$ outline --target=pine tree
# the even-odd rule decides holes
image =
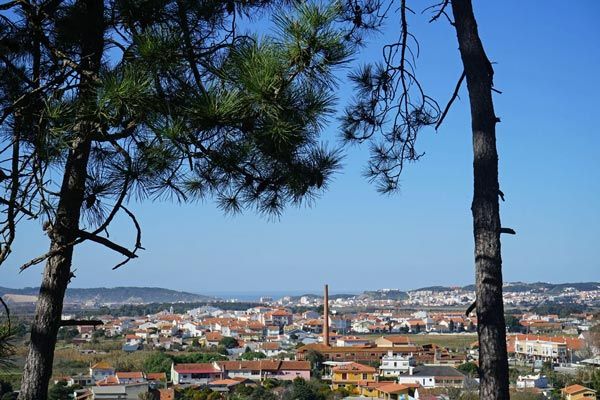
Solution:
[[[0,311],[0,315],[2,318],[2,324],[0,324],[0,370],[13,366],[14,344],[13,346],[14,332],[11,325],[10,310],[5,301],[0,296],[0,305],[3,307],[3,311]],[[0,381],[0,395],[3,391],[12,393],[12,389],[4,391],[2,385],[5,383]]]
[[[397,190],[400,176],[407,163],[418,161],[424,154],[417,149],[418,136],[424,128],[431,126],[439,128],[458,93],[462,83],[466,79],[471,109],[474,187],[473,200],[471,204],[475,250],[476,288],[476,301],[467,313],[475,306],[477,313],[481,378],[480,399],[506,399],[509,395],[508,367],[502,289],[502,268],[500,233],[515,234],[514,230],[500,226],[499,198],[505,199],[499,185],[495,126],[500,121],[495,115],[492,96],[494,72],[479,36],[471,0],[443,0],[425,9],[434,12],[430,22],[442,19],[449,21],[456,33],[464,70],[447,105],[443,110],[435,100],[428,95],[416,74],[416,60],[419,50],[417,38],[408,30],[408,15],[413,12],[405,0],[374,1],[364,0],[355,6],[355,23],[361,25],[363,10],[379,9],[384,10],[398,10],[399,41],[384,46],[384,60],[377,64],[367,64],[352,75],[357,95],[356,101],[347,108],[343,122],[344,138],[350,142],[370,142],[371,155],[367,171],[368,177],[377,183],[379,191],[387,194]]]
[[[19,399],[37,400],[46,398],[65,291],[74,275],[71,266],[74,248],[84,241],[97,243],[123,255],[124,259],[116,268],[137,256],[142,247],[140,224],[127,206],[128,199],[159,199],[185,201],[211,197],[227,213],[252,209],[264,214],[279,213],[286,204],[299,204],[318,195],[338,166],[339,155],[319,145],[318,137],[325,119],[333,112],[336,67],[346,62],[351,52],[342,32],[334,26],[341,9],[302,4],[293,9],[283,8],[274,19],[278,32],[269,36],[240,35],[237,20],[272,11],[275,1],[109,0],[83,0],[71,2],[26,0],[5,2],[0,9],[0,103],[4,162],[0,170],[0,203],[5,219],[0,227],[0,262],[8,258],[22,218],[40,219],[50,242],[49,251],[23,265],[23,269],[45,262]],[[107,234],[116,216],[130,218],[135,242],[131,249],[111,240]]]

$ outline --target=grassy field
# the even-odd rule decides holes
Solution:
[[[441,334],[439,335],[409,335],[410,340],[416,344],[422,345],[423,344],[434,344],[454,349],[462,349],[469,348],[471,344],[477,340],[477,334]]]
[[[412,343],[419,345],[430,344],[434,344],[456,350],[462,350],[469,347],[473,342],[477,341],[477,334],[473,333],[473,334],[432,334],[434,335],[426,334],[417,334],[401,335],[403,336],[407,336]],[[381,334],[374,334],[370,335],[359,335],[373,340],[382,336]]]

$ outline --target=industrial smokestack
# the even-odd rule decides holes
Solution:
[[[323,336],[324,344],[328,347],[330,343],[329,340],[329,314],[328,299],[329,301],[328,294],[328,286],[329,285],[325,284],[324,291],[324,315],[323,332]]]

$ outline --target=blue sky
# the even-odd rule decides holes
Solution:
[[[310,207],[289,208],[277,222],[248,213],[237,217],[224,216],[211,201],[188,205],[150,202],[132,205],[142,223],[144,251],[140,257],[118,271],[110,270],[119,258],[98,246],[84,245],[76,248],[74,287],[116,286],[126,285],[160,286],[197,292],[317,290],[327,281],[335,292],[394,287],[404,289],[437,284],[467,284],[473,281],[473,247],[470,205],[472,190],[472,161],[470,118],[465,87],[439,132],[423,132],[419,148],[427,153],[421,161],[405,169],[399,194],[383,197],[362,177],[367,147],[346,149],[345,167],[322,197]],[[495,96],[496,112],[503,122],[498,125],[501,187],[508,201],[501,204],[503,225],[516,229],[517,236],[503,236],[504,279],[510,281],[550,281],[554,282],[600,280],[598,245],[600,238],[600,134],[598,126],[600,79],[599,23],[600,2],[593,0],[569,2],[555,0],[543,2],[519,1],[488,2],[474,1],[482,39],[490,59],[495,62],[495,84],[504,94]],[[462,70],[454,30],[444,21],[428,25],[426,16],[417,14],[409,22],[422,47],[417,70],[429,93],[445,105]],[[2,266],[0,285],[9,287],[38,286],[43,268],[41,264],[19,274],[18,266],[29,258],[45,252],[48,245],[37,222],[22,226],[20,240],[10,260]],[[358,61],[375,60],[386,36],[373,38]],[[338,123],[333,119],[323,136],[330,146],[338,145]],[[132,244],[133,233],[120,223],[111,238]],[[343,80],[339,90],[340,109],[352,93]]]

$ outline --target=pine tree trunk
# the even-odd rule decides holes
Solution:
[[[67,245],[75,239],[79,224],[80,209],[83,201],[85,182],[90,145],[89,141],[82,141],[74,147],[69,156],[63,182],[60,201],[54,227],[50,234],[51,238],[50,250],[62,249],[56,255],[49,258],[46,264],[37,303],[35,317],[32,325],[30,344],[23,375],[19,400],[33,400],[46,399],[49,381],[52,373],[52,366],[57,333],[60,326],[64,296],[70,277],[70,272],[73,250],[73,246]]]
[[[466,75],[472,117],[474,188],[472,208],[475,248],[476,290],[476,306],[478,322],[480,382],[480,399],[509,399],[509,389],[506,335],[502,294],[502,262],[501,258],[498,167],[495,126],[497,121],[492,102],[493,69],[487,57],[480,39],[470,0],[451,0],[460,52]]]
[[[48,387],[51,376],[57,332],[60,327],[64,295],[70,279],[73,250],[72,242],[77,238],[81,208],[84,200],[88,164],[91,146],[91,136],[94,126],[93,122],[83,120],[78,123],[77,136],[73,141],[66,163],[56,216],[49,234],[51,242],[50,251],[56,253],[48,259],[45,268],[31,331],[30,345],[24,368],[19,400],[42,400],[47,398]],[[82,0],[82,6],[86,11],[85,31],[81,32],[81,48],[79,97],[83,100],[84,108],[94,102],[94,80],[100,69],[104,45],[103,0]]]

